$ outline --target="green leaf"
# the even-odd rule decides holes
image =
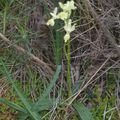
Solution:
[[[21,113],[18,114],[18,120],[26,120],[29,116],[29,114],[25,114],[21,112]]]
[[[47,96],[48,96],[56,82],[59,76],[59,74],[61,71],[61,65],[59,65],[58,64],[57,69],[53,77],[53,81],[52,79],[51,81],[47,88],[43,93],[39,99],[39,100],[33,105],[39,109],[36,110],[41,111],[41,107],[40,109],[41,103],[43,103],[47,100],[45,100]]]
[[[20,106],[16,104],[15,103],[3,98],[0,98],[0,103],[2,103],[8,105],[8,106],[13,108],[17,110],[18,111],[22,112],[27,113],[26,109],[25,109]]]
[[[49,94],[51,91],[51,90],[55,84],[59,76],[59,74],[61,71],[61,65],[59,65],[58,64],[57,69],[53,77],[53,81],[52,79],[46,90],[43,92],[42,97],[43,98],[44,98],[49,95]]]
[[[60,28],[62,28],[62,21],[58,20],[57,20],[55,24],[53,29],[54,39],[54,48],[55,60],[57,65],[61,64],[62,59],[63,49],[62,50],[63,46],[63,32],[59,31],[56,31]]]
[[[34,107],[32,109],[38,112],[45,110],[49,110],[52,106],[53,105],[53,101],[52,100],[48,98],[43,98],[45,99],[41,99],[41,101],[38,101],[40,102],[32,106]]]
[[[82,103],[78,102],[77,102],[73,104],[74,108],[75,108],[79,115],[82,120],[94,120],[92,115],[88,108],[85,107]]]
[[[34,117],[34,120],[41,120],[39,114],[37,112],[33,111],[32,111],[31,107],[32,108],[26,97],[23,95],[19,88],[14,82],[11,75],[8,71],[6,66],[5,65],[2,61],[1,59],[0,62],[1,62],[3,67],[3,69],[2,73],[3,71],[8,80],[12,85],[16,92],[19,97],[27,110],[33,119]]]

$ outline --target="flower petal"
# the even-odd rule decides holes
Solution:
[[[64,4],[60,2],[59,1],[59,6],[60,6],[62,10],[63,8],[63,11],[69,11],[77,9],[76,8],[75,4],[74,6],[74,1],[72,0],[71,1],[67,1],[67,2],[68,3]]]
[[[54,19],[49,19],[47,23],[47,25],[49,25],[54,26],[55,22],[54,23]]]
[[[74,25],[70,25],[72,24],[72,20],[70,18],[67,23],[66,22],[64,28],[66,32],[70,33],[75,30],[75,23]]]
[[[61,2],[59,2],[59,6],[62,7],[60,8],[64,10],[65,6],[66,5]]]
[[[65,44],[70,38],[70,34],[68,33],[66,33],[64,37]]]
[[[68,12],[60,12],[58,15],[60,19],[65,20],[66,20],[69,16]]]
[[[58,14],[57,16],[58,8],[56,7],[53,12],[52,14],[52,12],[50,13],[53,19],[58,19]]]

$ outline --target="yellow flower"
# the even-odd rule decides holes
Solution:
[[[59,13],[58,12],[58,8],[56,7],[53,12],[54,13],[50,13],[52,17],[49,21],[48,19],[47,25],[49,25],[54,26],[55,22],[56,19],[60,19],[63,20],[65,25],[64,24],[64,29],[66,33],[64,37],[64,41],[67,42],[69,39],[70,41],[70,33],[75,30],[75,25],[76,24],[72,25],[72,20],[70,19],[71,11],[76,9],[76,7],[74,5],[74,1],[72,0],[71,1],[67,1],[67,2],[68,3],[64,4],[60,2],[59,1],[59,5],[63,11]]]
[[[58,15],[60,19],[65,20],[69,17],[69,13],[67,12],[60,12]]]
[[[65,44],[70,38],[70,33],[66,33],[64,37]]]
[[[70,38],[70,33],[75,30],[75,23],[74,25],[70,25],[72,24],[72,20],[70,18],[66,23],[65,21],[64,31],[65,29],[66,33],[64,37],[65,42],[67,42]]]
[[[63,10],[64,11],[69,11],[77,9],[76,8],[74,4],[74,1],[72,0],[71,1],[67,1],[67,2],[68,3],[64,4],[60,2],[59,1],[59,5]]]
[[[57,7],[56,7],[53,12],[54,13],[50,13],[52,17],[52,18],[48,20],[47,25],[49,25],[54,26],[55,22],[56,21],[54,20],[59,18],[57,14],[58,10]]]
[[[71,10],[75,10],[76,8],[75,4],[74,6],[74,1],[72,0],[67,2],[70,2],[68,3]]]
[[[53,12],[54,13],[50,13],[52,17],[54,20],[57,19],[58,19],[58,14],[57,16],[58,8],[56,7]]]
[[[66,32],[70,33],[75,30],[75,23],[73,26],[71,25],[72,21],[70,18],[67,23],[66,22],[64,28]]]
[[[47,23],[47,25],[49,25],[54,26],[55,22],[54,23],[54,19],[49,19]]]

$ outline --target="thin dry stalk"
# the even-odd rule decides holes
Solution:
[[[110,43],[116,50],[119,56],[120,56],[120,49],[116,42],[114,37],[113,37],[108,29],[105,24],[101,22],[98,16],[98,15],[91,5],[89,0],[85,0],[85,4],[87,8],[89,8],[90,11],[92,15],[97,22],[99,26],[104,33],[105,35],[108,39],[108,40]]]
[[[74,100],[78,97],[80,93],[86,89],[92,82],[91,82],[93,79],[97,74],[104,66],[108,61],[110,58],[110,57],[105,60],[105,61],[94,74],[83,87],[76,93],[75,94],[75,95],[71,101],[70,101],[69,105],[71,105]]]

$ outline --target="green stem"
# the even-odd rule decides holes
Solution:
[[[68,87],[68,95],[71,96],[72,95],[71,84],[71,65],[70,52],[70,40],[68,40],[67,47],[68,47],[67,50],[68,61],[67,62],[67,73]]]
[[[71,82],[71,65],[70,52],[70,40],[68,40],[66,45],[65,44],[64,49],[65,55],[67,59],[67,77],[68,91],[68,96],[71,96],[72,95]],[[67,49],[66,51],[66,46],[67,44]]]

